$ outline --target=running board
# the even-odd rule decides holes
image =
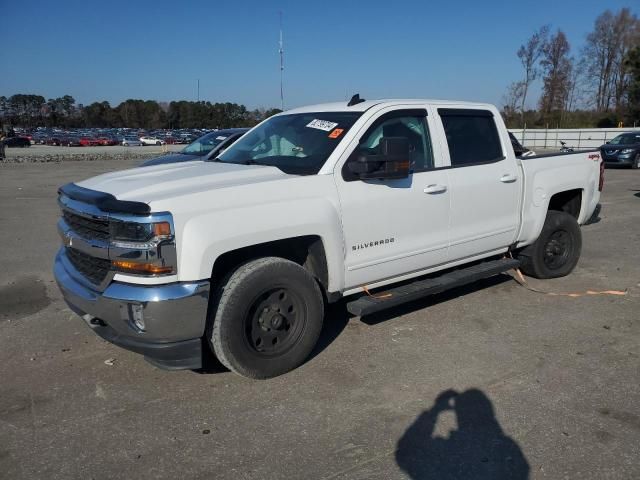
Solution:
[[[420,280],[385,291],[378,291],[371,295],[366,295],[347,303],[347,310],[352,314],[358,316],[365,316],[376,312],[435,294],[457,287],[472,283],[476,281],[496,275],[520,266],[520,261],[509,258],[488,261],[465,268],[454,270],[437,277]]]

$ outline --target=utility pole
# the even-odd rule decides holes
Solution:
[[[197,79],[197,102],[199,102],[199,95],[200,85],[200,81],[201,80]]]
[[[284,60],[283,62],[284,55],[283,42],[282,19],[282,11],[279,12],[280,28],[279,48],[280,64],[280,90],[281,108],[284,112],[284,100],[283,86],[283,82]]]

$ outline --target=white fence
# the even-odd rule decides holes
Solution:
[[[576,149],[582,149],[597,148],[609,140],[622,133],[629,132],[640,132],[640,128],[599,128],[594,129],[509,129],[523,145],[528,148],[533,150],[538,149],[560,149],[561,145],[560,141],[565,142],[568,147],[572,147]]]

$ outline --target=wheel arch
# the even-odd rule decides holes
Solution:
[[[519,248],[533,243],[541,233],[548,211],[558,211],[568,213],[577,220],[580,224],[584,222],[583,213],[588,206],[584,205],[586,198],[584,189],[576,186],[572,186],[547,193],[540,188],[536,194],[530,206],[524,212],[525,218],[520,235]]]
[[[263,257],[273,256],[287,259],[304,267],[320,284],[325,294],[329,287],[329,275],[326,252],[322,238],[318,235],[305,235],[260,243],[242,247],[228,251],[217,257],[213,265],[211,276],[214,282],[218,279],[223,278],[239,265],[248,261]]]
[[[560,211],[571,214],[576,220],[579,220],[582,209],[582,205],[583,189],[571,189],[556,193],[549,199],[548,211],[552,210]]]

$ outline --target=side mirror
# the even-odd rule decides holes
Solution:
[[[379,154],[366,155],[356,151],[348,161],[347,165],[350,172],[361,179],[399,179],[408,177],[410,170],[410,147],[409,140],[404,137],[382,137],[378,146]]]
[[[606,141],[605,144],[610,144],[610,142],[608,141]]]

